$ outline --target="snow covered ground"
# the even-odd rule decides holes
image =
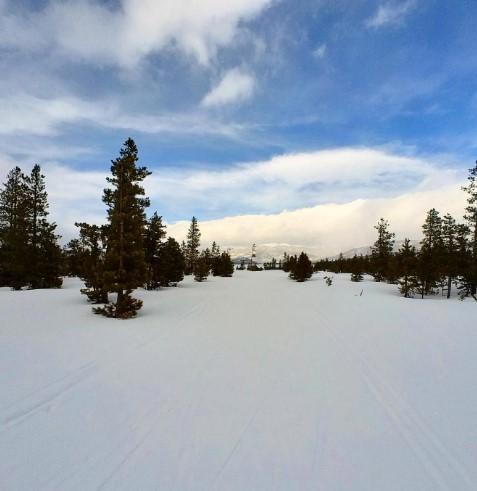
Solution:
[[[291,283],[283,272],[258,272],[238,272],[233,279],[212,278],[200,285],[188,279],[177,289],[138,293],[146,302],[139,318],[127,322],[95,317],[79,292],[80,282],[68,279],[63,290],[12,292],[0,289],[0,490],[12,490],[297,490],[352,491],[477,490],[477,302],[437,299],[411,300],[398,297],[396,287],[367,281],[357,284],[336,275],[333,287],[326,287],[321,274],[304,284]]]

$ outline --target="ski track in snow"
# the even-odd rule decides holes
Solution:
[[[270,272],[256,273],[242,272],[232,279],[211,279],[204,284],[187,283],[186,287],[162,292],[142,292],[146,307],[143,317],[128,323],[98,319],[98,331],[82,332],[84,345],[68,348],[75,357],[63,375],[50,374],[49,380],[0,408],[0,484],[2,491],[29,489],[72,491],[139,489],[181,490],[210,489],[301,489],[335,491],[352,490],[381,491],[387,487],[381,476],[353,466],[352,453],[340,473],[342,454],[358,451],[365,463],[369,444],[369,459],[374,459],[380,430],[385,436],[391,432],[404,443],[389,455],[409,459],[393,463],[405,476],[390,489],[408,489],[411,481],[421,490],[466,491],[477,489],[477,473],[468,465],[477,454],[477,449],[444,433],[418,409],[412,398],[393,382],[390,373],[400,373],[398,365],[387,371],[387,359],[369,345],[374,335],[366,316],[367,310],[384,301],[383,326],[388,324],[386,308],[410,308],[418,318],[428,318],[430,302],[404,302],[384,285],[365,282],[356,286],[336,275],[334,287],[326,287],[320,278],[301,285],[290,281],[281,273]],[[95,415],[95,400],[110,407],[99,391],[105,388],[121,400],[129,392],[141,401],[118,411],[102,438],[92,433],[82,441],[73,422],[82,415],[82,406]],[[341,395],[367,406],[367,412],[356,407],[356,423],[379,409],[385,416],[370,422],[377,432],[358,449],[342,447],[342,442],[356,442],[355,424],[341,406]],[[475,313],[467,303],[434,301],[433,308],[442,309],[435,319],[445,330],[447,321],[442,305],[461,316],[465,325],[472,326]],[[66,455],[56,453],[71,437],[76,445],[75,451],[66,446]],[[60,302],[53,291],[39,291],[50,302]],[[44,307],[42,330],[48,331],[48,306]],[[163,378],[161,367],[170,371],[174,381]],[[363,388],[355,394],[347,390],[346,383],[355,390],[359,381]],[[79,313],[89,309],[87,303],[74,305]],[[98,344],[92,352],[80,351],[90,343]],[[462,400],[462,404],[474,404],[477,413],[477,399]],[[18,301],[23,292],[5,295]],[[475,417],[468,429],[476,436]],[[65,297],[74,299],[78,292],[65,292]],[[0,308],[9,309],[3,299],[0,291]],[[81,328],[81,319],[67,329]],[[463,397],[450,386],[452,397]],[[30,461],[35,464],[31,471],[23,464]],[[415,342],[427,342],[426,337],[415,337]],[[360,289],[366,290],[361,298],[354,293]],[[404,465],[415,460],[414,470]],[[448,420],[460,426],[451,413]],[[406,322],[413,317],[406,310]],[[382,456],[389,468],[389,456]],[[474,333],[468,343],[477,341]],[[381,343],[387,338],[379,333]],[[31,342],[41,342],[40,335]],[[2,446],[2,439],[12,447]]]

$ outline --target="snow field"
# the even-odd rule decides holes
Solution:
[[[474,382],[477,371],[477,303],[437,298],[407,299],[399,297],[396,286],[366,282],[350,283],[348,275],[334,275],[334,285],[327,288],[320,273],[307,283],[297,284],[278,271],[243,272],[229,278],[212,278],[199,285],[189,277],[180,287],[154,292],[136,292],[145,302],[137,320],[120,321],[94,316],[79,290],[80,281],[68,279],[63,290],[12,292],[0,289],[0,489],[5,490],[329,490],[430,490],[477,490],[477,393]]]

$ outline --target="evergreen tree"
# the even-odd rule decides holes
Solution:
[[[78,255],[79,271],[78,276],[82,279],[85,284],[85,288],[81,289],[81,293],[86,295],[89,301],[95,304],[99,304],[108,303],[108,293],[105,287],[104,278],[104,266],[107,243],[107,226],[102,226],[92,225],[85,223],[74,223],[79,229],[79,240]]]
[[[457,255],[456,267],[457,273],[456,282],[459,296],[462,300],[467,297],[472,295],[472,279],[473,281],[472,272],[472,252],[469,243],[468,238],[470,231],[467,225],[463,224],[459,224],[456,231]]]
[[[200,238],[201,236],[197,220],[193,215],[191,222],[187,235],[184,254],[186,263],[185,272],[188,275],[193,273],[195,265],[199,257]]]
[[[290,275],[289,273],[290,278],[298,282],[303,282],[312,277],[313,273],[313,266],[306,253],[302,252],[297,259],[295,255],[295,260],[291,264]]]
[[[372,272],[375,281],[379,282],[388,278],[389,268],[389,264],[394,245],[394,240],[395,234],[390,232],[389,231],[389,222],[382,217],[374,228],[378,231],[378,237],[371,250]]]
[[[206,280],[210,272],[210,253],[206,250],[201,253],[195,262],[193,274],[194,274],[194,280],[198,282],[202,282],[202,281]]]
[[[469,264],[469,269],[466,275],[466,282],[469,288],[469,294],[477,301],[477,161],[476,164],[473,168],[469,169],[468,185],[462,189],[468,194],[466,212],[463,218],[466,220],[470,237],[470,252],[471,256]]]
[[[0,273],[0,282],[15,289],[20,289],[26,286],[33,288],[55,288],[61,286],[62,256],[61,250],[57,243],[58,238],[55,234],[56,224],[47,222],[48,210],[47,195],[43,176],[39,166],[35,164],[30,176],[26,177],[17,166],[7,175],[7,180],[0,194],[0,254],[2,265]]]
[[[28,284],[28,273],[30,265],[28,259],[28,194],[24,175],[19,167],[15,167],[8,173],[6,181],[0,193],[0,285],[11,287],[17,291]]]
[[[185,260],[180,246],[174,238],[169,237],[167,241],[160,247],[157,265],[157,269],[154,274],[160,286],[175,286],[184,279]]]
[[[150,290],[157,289],[160,285],[160,276],[159,258],[163,245],[162,241],[166,235],[165,227],[162,222],[162,216],[159,216],[155,211],[151,218],[147,221],[146,226],[144,239],[145,257],[147,265],[147,275],[146,288]],[[164,260],[162,265],[164,267]]]
[[[397,253],[396,258],[400,275],[399,282],[399,290],[402,295],[407,298],[411,297],[417,285],[415,276],[417,256],[416,255],[416,250],[414,246],[412,246],[410,240],[406,238]]]
[[[418,288],[422,298],[426,295],[432,293],[434,289],[438,284],[443,274],[442,271],[443,246],[442,233],[442,220],[438,211],[433,208],[427,214],[425,222],[422,227],[423,233],[423,238],[421,242],[421,248],[418,255],[417,272]]]
[[[447,298],[450,298],[451,294],[452,283],[458,274],[458,256],[457,225],[455,219],[450,214],[446,214],[443,218],[442,223],[443,259],[442,271],[447,280],[446,291],[447,289]]]
[[[137,147],[132,139],[128,139],[121,150],[118,158],[112,162],[111,170],[112,176],[107,178],[112,187],[104,190],[103,201],[107,206],[108,219],[107,248],[105,256],[103,278],[105,291],[116,293],[116,302],[107,304],[104,308],[95,308],[94,312],[105,316],[126,319],[136,316],[137,312],[142,306],[142,301],[132,298],[131,294],[134,289],[144,285],[147,279],[147,265],[145,259],[144,245],[145,225],[146,221],[145,208],[149,206],[149,199],[144,197],[144,190],[140,183],[150,174],[146,167],[137,166],[138,157]]]
[[[234,266],[230,256],[228,252],[223,252],[218,256],[213,259],[212,264],[212,268],[211,268],[213,276],[232,277],[234,270]]]
[[[350,278],[352,282],[359,282],[363,281],[364,277],[363,276],[363,256],[359,257],[355,254],[353,258],[352,258],[350,262],[351,278]]]

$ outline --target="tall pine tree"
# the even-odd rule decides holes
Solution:
[[[199,256],[200,239],[201,235],[196,217],[193,215],[191,222],[187,235],[184,254],[186,263],[185,270],[185,274],[189,275],[194,272],[195,265],[198,260]]]
[[[390,259],[393,251],[395,234],[389,231],[389,222],[382,217],[374,228],[378,231],[378,237],[371,250],[371,254],[372,274],[376,282],[382,281],[388,278]]]
[[[469,230],[470,240],[470,247],[471,259],[469,265],[469,270],[465,276],[468,287],[469,293],[473,298],[477,300],[477,161],[476,164],[473,168],[469,169],[468,185],[462,189],[468,194],[466,212],[464,216]]]
[[[150,173],[147,168],[137,166],[138,150],[133,140],[129,138],[125,143],[118,158],[112,162],[111,170],[112,176],[106,179],[112,187],[104,189],[103,200],[107,206],[108,220],[108,232],[103,277],[105,291],[117,294],[115,302],[107,304],[104,308],[95,308],[94,312],[110,317],[125,319],[136,316],[138,311],[142,306],[142,301],[132,298],[131,294],[134,289],[144,285],[147,279],[147,268],[143,243],[146,222],[145,209],[149,204],[149,199],[144,197],[145,193],[141,183]]]

